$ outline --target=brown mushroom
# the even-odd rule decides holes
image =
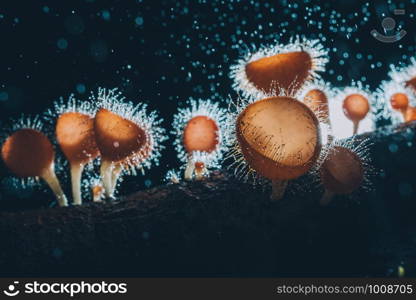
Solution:
[[[247,106],[239,115],[236,122],[237,139],[242,153],[249,166],[262,176],[271,180],[273,184],[272,199],[279,199],[283,196],[287,181],[299,177],[309,171],[318,158],[321,148],[321,139],[318,119],[312,111],[304,104],[291,97],[273,97],[257,101]]]
[[[144,129],[139,125],[130,120],[124,118],[106,109],[102,108],[97,113],[94,120],[94,127],[96,142],[102,157],[101,172],[104,187],[107,197],[113,197],[114,188],[117,180],[113,173],[117,173],[118,166],[125,164],[128,165],[133,162],[137,165],[149,157],[151,151],[151,147],[149,139]]]
[[[305,51],[294,51],[296,52],[282,53],[271,56],[258,59],[247,64],[245,68],[247,79],[257,88],[269,94],[273,92],[276,87],[281,88],[287,91],[294,92],[300,88],[303,85],[310,75],[313,67],[313,60],[309,53]]]
[[[344,100],[343,105],[343,109],[345,116],[353,122],[353,134],[357,134],[360,121],[362,121],[367,115],[370,109],[370,106],[367,98],[360,94],[349,94]]]
[[[60,206],[67,206],[67,199],[63,192],[54,170],[54,162],[55,154],[52,143],[49,140],[43,133],[35,129],[25,128],[16,131],[7,138],[3,144],[1,150],[2,158],[8,168],[16,175],[23,178],[28,177],[39,177],[45,180],[54,193]]]
[[[82,203],[81,192],[81,177],[85,165],[94,159],[99,156],[99,151],[95,141],[94,126],[94,119],[88,115],[76,112],[69,112],[61,114],[58,118],[55,131],[58,143],[70,164],[73,198],[73,203],[78,205]]]
[[[350,194],[359,188],[362,184],[364,180],[364,168],[363,163],[359,156],[352,150],[341,146],[334,146],[329,152],[324,162],[321,167],[320,172],[322,182],[325,189],[325,193],[320,202],[323,205],[327,205],[331,201],[333,196],[339,194]]]

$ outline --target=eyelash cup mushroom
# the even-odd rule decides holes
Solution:
[[[320,175],[321,181],[325,189],[325,192],[319,203],[324,206],[329,204],[335,195],[350,195],[360,188],[369,185],[368,175],[372,169],[369,163],[368,140],[361,141],[358,146],[354,146],[354,140],[352,139],[349,141],[336,141],[329,149],[326,157],[320,169]]]
[[[180,109],[174,117],[173,125],[174,131],[172,132],[176,137],[174,144],[177,151],[179,159],[186,164],[184,175],[185,180],[190,180],[194,178],[198,181],[208,174],[208,169],[218,167],[223,154],[227,150],[228,144],[228,136],[225,128],[226,120],[226,110],[219,108],[219,104],[208,100],[200,100],[196,101],[191,99],[189,102],[190,107]]]
[[[123,170],[134,172],[136,169],[143,170],[151,167],[152,163],[158,164],[158,160],[160,156],[160,151],[164,148],[161,144],[166,138],[164,129],[159,126],[162,120],[158,118],[156,112],[147,113],[146,105],[142,104],[135,105],[131,102],[124,102],[125,98],[115,89],[109,90],[100,88],[98,92],[98,109],[94,121],[94,127],[96,142],[101,154],[101,166],[100,171],[104,188],[107,198],[113,198],[116,185],[119,176]]]
[[[272,181],[272,199],[277,200],[283,197],[288,181],[300,177],[309,171],[316,162],[320,154],[321,148],[321,140],[319,122],[314,113],[303,103],[291,97],[285,96],[278,96],[255,101],[244,108],[238,115],[236,122],[236,137],[243,157],[248,166],[262,176]]]
[[[318,40],[308,40],[297,37],[290,40],[289,44],[283,45],[279,44],[275,46],[265,47],[253,52],[249,52],[232,67],[230,76],[234,81],[234,87],[238,92],[242,92],[243,97],[252,97],[259,98],[258,95],[275,95],[277,90],[281,90],[291,94],[300,88],[306,82],[314,79],[318,77],[317,72],[324,71],[324,66],[328,61],[327,52]]]
[[[10,171],[21,178],[42,178],[48,185],[54,193],[60,206],[68,206],[67,199],[63,191],[56,175],[54,166],[55,152],[52,144],[45,134],[41,132],[42,125],[38,119],[31,120],[21,121],[18,126],[14,126],[13,131],[5,140],[1,148],[1,155],[4,162]]]
[[[78,101],[71,95],[67,104],[63,103],[55,103],[55,109],[58,113],[55,129],[56,136],[59,146],[70,164],[71,179],[73,198],[73,202],[76,206],[82,204],[81,189],[81,185],[82,173],[85,166],[100,155],[95,139],[94,126],[94,111],[90,102],[84,102]]]

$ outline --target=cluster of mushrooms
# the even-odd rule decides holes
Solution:
[[[174,116],[172,133],[175,137],[174,145],[183,164],[181,172],[168,171],[171,182],[178,182],[182,176],[187,180],[201,180],[209,175],[209,170],[220,166],[227,152],[234,161],[232,166],[236,173],[251,174],[270,181],[272,188],[271,199],[277,200],[283,197],[288,182],[311,172],[319,178],[325,191],[319,203],[327,205],[335,195],[348,195],[368,184],[368,146],[365,141],[354,143],[354,135],[376,128],[375,120],[382,117],[394,123],[416,121],[415,93],[416,89],[416,63],[405,69],[392,68],[390,81],[385,81],[375,93],[369,92],[368,88],[357,82],[346,88],[334,88],[320,79],[319,73],[324,72],[328,60],[327,51],[318,41],[295,38],[288,44],[262,48],[241,58],[231,69],[234,87],[241,97],[227,109],[220,108],[219,103],[209,100],[189,100],[186,107],[180,108]],[[87,101],[80,101],[71,97],[67,103],[57,103],[53,116],[56,141],[70,165],[73,193],[72,204],[82,204],[81,177],[85,166],[98,159],[100,166],[100,183],[91,187],[94,199],[106,198],[112,200],[120,176],[133,170],[142,170],[157,162],[167,136],[165,130],[160,127],[161,120],[155,112],[147,113],[145,105],[127,102],[117,90],[100,89],[97,96],[93,96]],[[7,167],[17,176],[43,178],[54,192],[61,206],[69,205],[54,171],[54,144],[39,128],[27,126],[16,129],[4,139],[1,150],[2,157]]]

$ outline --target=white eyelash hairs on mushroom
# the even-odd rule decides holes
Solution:
[[[390,68],[389,77],[395,82],[410,88],[415,92],[416,92],[416,58],[412,57],[409,65],[404,67],[397,67],[392,64],[391,63]]]
[[[306,82],[319,78],[318,72],[325,71],[325,65],[328,61],[328,50],[323,47],[318,40],[309,40],[296,36],[295,38],[291,38],[288,44],[284,45],[277,42],[271,46],[263,46],[256,51],[254,46],[231,68],[230,78],[234,81],[233,88],[245,98],[264,98],[271,94],[274,89],[283,89],[288,93],[292,93],[299,89]]]
[[[399,83],[391,80],[392,81],[383,81],[379,88],[378,88],[374,94],[377,105],[377,120],[388,120],[394,125],[410,121],[415,120],[416,116],[415,110],[416,104],[416,98],[415,91],[410,87],[406,87],[403,83]]]
[[[320,176],[321,182],[325,190],[324,194],[319,203],[324,206],[329,204],[335,195],[350,195],[360,190],[369,190],[371,186],[371,182],[370,178],[374,175],[375,171],[371,164],[369,148],[371,145],[367,139],[357,142],[354,137],[346,140],[337,140],[332,143],[328,150],[328,154],[318,171]]]
[[[208,174],[208,170],[214,168],[218,168],[224,152],[228,149],[230,142],[228,131],[226,125],[227,114],[225,109],[220,108],[218,103],[215,103],[210,100],[196,100],[190,99],[187,104],[190,106],[184,108],[180,108],[174,116],[173,127],[174,128],[172,132],[176,138],[174,142],[175,148],[178,154],[178,158],[186,165],[184,177],[187,181],[194,177],[198,180]]]
[[[136,169],[144,172],[144,169],[149,168],[154,164],[157,165],[163,148],[162,142],[166,140],[165,130],[160,125],[163,119],[160,119],[155,111],[147,113],[147,105],[142,103],[136,104],[126,101],[124,96],[116,89],[109,89],[99,88],[97,96],[92,95],[91,99],[96,100],[98,110],[94,120],[94,126],[97,145],[102,156],[100,172],[107,198],[113,198],[113,196],[117,181],[122,171],[134,173]]]
[[[318,118],[310,108],[292,96],[281,94],[279,95],[254,101],[250,98],[238,100],[234,105],[234,110],[230,112],[229,127],[232,131],[234,146],[230,154],[234,161],[232,167],[237,176],[246,179],[266,178],[272,182],[271,200],[278,200],[283,197],[288,181],[299,177],[307,173],[319,161],[322,154],[321,132]]]
[[[329,102],[333,101],[334,97],[334,93],[333,89],[330,84],[320,79],[305,83],[300,90],[296,93],[295,98],[298,99],[304,103],[314,112],[318,119],[320,123],[322,139],[322,144],[325,145],[332,140],[332,130],[331,126],[329,106]]]
[[[70,165],[70,169],[73,197],[73,202],[76,206],[82,204],[82,174],[85,166],[92,162],[95,158],[99,157],[100,153],[95,141],[94,122],[94,118],[96,111],[96,107],[90,102],[77,100],[72,93],[67,101],[62,98],[58,101],[54,103],[54,109],[47,112],[47,117],[51,120],[55,127],[56,140]]]
[[[1,156],[5,164],[12,173],[23,179],[29,179],[29,182],[34,182],[41,178],[46,182],[54,193],[60,206],[68,206],[67,199],[62,189],[55,172],[55,151],[53,146],[49,139],[43,132],[43,125],[38,117],[32,118],[23,117],[19,120],[13,121],[13,125],[6,132],[3,137],[1,145]]]

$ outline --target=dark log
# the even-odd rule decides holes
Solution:
[[[23,276],[230,276],[396,276],[399,264],[404,267],[407,275],[416,275],[416,180],[415,123],[394,129],[386,128],[360,136],[358,140],[367,138],[372,142],[371,151],[374,166],[379,172],[373,179],[373,192],[362,193],[354,198],[338,197],[327,207],[319,207],[318,202],[323,190],[317,185],[310,185],[308,191],[297,188],[311,181],[306,178],[291,184],[285,198],[277,203],[269,200],[270,188],[255,188],[234,178],[225,172],[216,172],[209,179],[199,182],[186,182],[161,186],[138,192],[112,203],[92,203],[77,207],[55,208],[0,214],[0,268],[2,276],[18,275]]]

